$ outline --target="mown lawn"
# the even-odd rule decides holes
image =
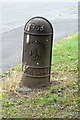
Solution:
[[[53,46],[52,61],[51,80],[51,85],[46,87],[33,89],[25,88],[19,88],[19,84],[21,77],[22,72],[21,65],[12,69],[11,71],[6,73],[5,77],[2,77],[3,82],[2,83],[2,91],[3,89],[2,98],[0,100],[2,103],[2,113],[1,113],[3,118],[79,118],[78,109],[79,100],[78,97],[78,43],[78,37],[80,40],[80,35],[74,34],[58,42]]]

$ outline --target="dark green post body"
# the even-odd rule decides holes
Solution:
[[[35,17],[31,19],[26,23],[26,24],[24,28],[24,33],[23,50],[23,54],[22,65],[23,69],[22,84],[26,87],[39,87],[48,85],[50,81],[51,62],[52,51],[53,35],[53,29],[51,23],[46,19],[42,17]]]

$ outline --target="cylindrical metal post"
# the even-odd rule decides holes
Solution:
[[[24,28],[24,33],[23,50],[23,58],[22,63],[23,69],[22,84],[27,87],[35,87],[46,86],[50,81],[50,77],[51,61],[52,51],[53,35],[53,29],[51,23],[46,19],[42,17],[35,17],[31,19],[26,23],[26,24]]]

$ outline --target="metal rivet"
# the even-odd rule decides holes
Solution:
[[[48,41],[48,40],[49,39],[45,40]]]
[[[36,64],[39,65],[39,63]]]

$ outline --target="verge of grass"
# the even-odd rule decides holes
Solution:
[[[78,68],[78,38],[80,38],[77,34],[73,34],[75,35],[70,36],[67,38],[56,43],[53,47],[52,61],[51,80],[52,83],[50,87],[35,89],[30,90],[32,91],[19,92],[18,90],[19,88],[15,86],[17,85],[18,87],[20,80],[21,76],[20,76],[22,73],[21,66],[15,68],[4,77],[4,78],[7,82],[7,78],[9,78],[8,83],[9,83],[8,85],[6,81],[5,87],[3,87],[4,93],[3,91],[2,98],[2,105],[3,107],[2,112],[2,116],[5,118],[67,118],[79,118],[78,109]],[[16,85],[16,81],[18,81],[17,83]],[[13,74],[15,73],[16,75]]]
[[[58,70],[76,70],[78,66],[78,35],[76,34],[77,35],[69,36],[70,37],[66,38],[65,39],[60,41],[55,44],[54,45],[53,49],[52,62],[52,68]]]

